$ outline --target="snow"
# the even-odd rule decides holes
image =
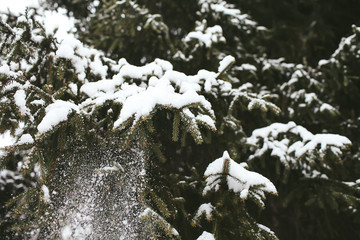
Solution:
[[[113,167],[107,166],[109,167],[104,167],[100,169],[106,172],[120,171],[119,170],[119,169],[115,167]]]
[[[23,134],[20,138],[16,143],[16,145],[29,144],[33,144],[34,142],[34,141],[33,137],[29,134]]]
[[[246,14],[241,14],[240,10],[234,7],[234,5],[230,4],[229,4],[225,1],[200,0],[199,3],[201,10],[199,10],[203,13],[214,12],[212,16],[218,17],[222,15],[229,18],[231,23],[240,28],[248,29],[248,26],[256,26],[256,22],[250,20],[248,15]]]
[[[99,55],[96,55],[93,62],[90,62],[89,66],[92,71],[95,75],[100,75],[104,79],[107,74],[108,67],[102,64],[101,59],[100,61]]]
[[[11,75],[10,68],[5,62],[1,67],[0,65],[0,73],[4,74],[5,75]]]
[[[306,154],[311,154],[314,152],[318,152],[322,157],[328,149],[337,156],[342,155],[342,149],[344,149],[351,145],[351,141],[347,138],[341,135],[328,133],[324,134],[313,134],[303,127],[295,124],[295,123],[291,121],[286,124],[280,123],[274,123],[266,127],[254,130],[251,135],[247,140],[247,144],[254,146],[260,145],[250,159],[264,155],[267,151],[271,151],[271,156],[277,156],[285,166],[291,166],[295,167],[299,158]],[[289,135],[296,136],[290,141]]]
[[[65,39],[67,40],[64,40],[62,44],[61,44],[56,52],[56,55],[59,57],[67,58],[71,59],[74,55],[74,48],[69,40],[70,39]]]
[[[154,109],[158,105],[166,107],[167,106],[171,106],[175,108],[180,109],[188,105],[200,103],[206,101],[204,97],[199,95],[194,91],[188,91],[183,94],[176,93],[174,88],[164,79],[162,82],[155,87],[150,86],[144,91],[136,95],[131,96],[125,100],[118,120],[114,124],[115,128],[119,126],[125,122],[134,115],[136,120],[149,115]]]
[[[72,94],[75,95],[77,95],[78,90],[78,86],[74,83],[70,83],[69,86],[70,89]]]
[[[254,65],[246,63],[242,64],[239,68],[239,70],[243,70],[256,72],[257,70],[257,69]]]
[[[204,231],[197,239],[198,240],[215,240],[215,239],[214,235],[208,232]]]
[[[308,152],[314,151],[319,144],[320,146],[320,150],[319,148],[320,153],[324,153],[327,148],[332,147],[337,147],[335,148],[330,148],[337,156],[340,152],[341,153],[340,149],[345,147],[346,146],[351,145],[351,141],[347,138],[343,136],[336,134],[316,134],[312,139],[301,148],[300,149],[296,149],[295,154],[296,157],[299,157],[303,155]]]
[[[201,204],[197,211],[195,215],[195,218],[199,218],[201,215],[205,214],[205,216],[207,219],[211,219],[212,213],[214,211],[215,207],[210,203],[204,203],[206,204]]]
[[[50,203],[51,201],[48,187],[46,185],[42,185],[41,189],[43,193],[43,199],[45,203]]]
[[[126,65],[121,68],[121,77],[124,78],[128,78],[141,79],[144,75],[148,75],[152,73],[153,72],[149,65],[142,66],[142,67],[130,65]]]
[[[15,143],[15,139],[11,136],[9,131],[6,131],[4,134],[0,134],[0,158],[4,153],[2,149],[3,148],[13,145]]]
[[[210,116],[201,113],[197,116],[197,120],[205,123],[215,129],[214,117],[211,108],[211,104],[201,95],[196,92],[201,90],[200,84],[202,80],[209,81],[211,86],[216,84],[215,73],[203,70],[194,76],[188,76],[183,73],[172,70],[172,65],[165,61],[156,60],[142,67],[133,66],[126,64],[121,67],[118,75],[110,80],[103,80],[96,82],[86,83],[81,87],[80,91],[85,93],[94,100],[92,101],[88,100],[85,105],[91,105],[91,102],[98,104],[102,104],[106,100],[111,99],[122,104],[120,115],[114,124],[114,128],[117,128],[134,116],[135,121],[148,117],[157,107],[182,109],[190,105],[200,105],[210,113]],[[126,83],[124,78],[129,78],[146,79],[148,75],[154,75],[149,78],[148,86],[131,84]]]
[[[217,80],[218,76],[218,74],[202,69],[198,71],[197,76],[201,79],[205,80],[204,86],[204,90],[208,93],[212,91],[214,89],[211,89],[215,86],[223,85],[222,83],[221,85],[221,80]],[[196,87],[194,84],[192,85],[195,87]]]
[[[90,82],[86,84],[82,85],[82,86],[80,89],[80,91],[88,95],[88,96],[94,98],[103,95],[103,93],[108,94],[114,93],[114,91],[118,85],[119,85],[123,82],[121,81],[108,80],[104,79],[106,80],[102,80],[95,82]]]
[[[198,24],[200,25],[195,28],[195,31],[188,33],[188,34],[184,39],[185,42],[189,42],[194,39],[198,41],[201,45],[205,45],[208,49],[209,48],[215,43],[224,42],[226,41],[223,35],[223,32],[221,26],[217,25],[210,27],[206,27],[206,21],[204,20],[203,22]]]
[[[200,122],[204,123],[208,126],[214,131],[216,131],[216,128],[214,120],[209,116],[207,115],[200,114],[196,116],[195,119]]]
[[[35,100],[31,101],[31,105],[42,105],[40,106],[45,105],[45,101],[41,99],[37,99],[39,100]]]
[[[344,38],[343,37],[338,47],[332,55],[332,58],[334,58],[342,51],[345,46],[351,45],[351,42],[356,38],[356,34],[354,34],[348,37]]]
[[[259,31],[268,31],[268,28],[267,28],[263,26],[258,26],[256,29]]]
[[[66,120],[71,112],[88,113],[91,105],[99,106],[109,99],[122,105],[119,116],[113,127],[118,127],[131,118],[138,120],[148,118],[158,107],[165,108],[176,108],[195,121],[204,123],[216,130],[214,115],[211,111],[211,104],[199,93],[203,87],[206,92],[211,92],[213,86],[225,85],[229,92],[232,86],[216,79],[217,73],[201,70],[195,76],[188,76],[183,73],[175,71],[169,62],[157,59],[152,63],[142,66],[135,66],[128,64],[123,58],[116,64],[111,64],[110,68],[119,72],[111,79],[107,78],[109,68],[105,63],[106,59],[101,52],[87,47],[79,41],[68,35],[65,30],[57,39],[62,39],[55,54],[55,58],[65,58],[71,61],[79,78],[83,84],[79,90],[77,84],[69,84],[69,90],[74,94],[80,92],[85,94],[89,97],[78,105],[60,100],[55,100],[45,108],[45,115],[37,127],[39,135],[45,133]],[[318,151],[322,153],[329,149],[337,155],[342,154],[341,149],[351,144],[350,140],[343,136],[335,134],[314,134],[292,122],[286,124],[276,123],[264,128],[255,130],[247,141],[251,145],[261,145],[253,156],[259,156],[269,150],[272,156],[276,156],[283,162],[291,161],[313,151]],[[212,190],[218,191],[224,175],[228,189],[238,194],[241,199],[246,199],[253,195],[263,199],[264,192],[277,194],[276,188],[267,178],[257,173],[245,169],[246,163],[237,163],[230,158],[229,154],[225,151],[222,157],[209,164],[204,174],[206,178],[206,186],[204,190],[204,194]],[[79,225],[65,225],[61,231],[61,239],[71,239],[75,236],[82,237],[89,235],[92,230],[92,218],[88,216],[87,202],[83,202],[74,214],[69,215]],[[225,42],[222,28],[217,25],[208,28],[204,22],[185,37],[186,43],[194,39],[206,47],[211,47],[214,43]],[[208,3],[208,7],[217,12],[251,24],[246,15],[235,9],[231,9],[229,4],[221,1],[216,5],[203,0],[202,4]],[[65,13],[61,9],[57,12],[45,12],[45,23],[47,33],[53,32],[54,27],[62,25],[62,20],[57,17],[58,12],[62,17]],[[18,107],[21,114],[30,116],[30,111],[26,102],[26,88],[17,90],[14,96],[15,103]],[[201,204],[195,216],[205,215],[210,218],[214,208],[211,203]],[[227,69],[236,59],[231,56],[226,56],[220,63],[218,69],[219,73]],[[250,110],[257,106],[266,108],[266,101],[261,99],[253,98],[249,95],[250,100],[248,106]],[[21,67],[14,65],[9,66],[5,64],[0,67],[0,72],[9,75],[17,74],[13,70]],[[23,134],[15,144],[34,144],[34,138],[29,134]],[[294,84],[304,75],[302,71],[296,70],[288,84]],[[115,172],[123,169],[115,165],[99,168],[100,172]],[[48,186],[42,185],[43,200],[47,203],[51,201]],[[95,82],[88,82],[86,75],[87,68],[100,79]],[[245,63],[240,66],[240,70],[255,71],[258,69],[253,65]],[[216,238],[210,233],[204,231],[198,240],[212,240]],[[316,100],[316,95],[312,93],[304,93],[305,101],[310,102]],[[332,110],[335,108],[325,103],[320,106],[320,111]],[[284,133],[295,135],[297,140],[293,141],[283,137]],[[46,104],[40,99],[30,103],[41,106]],[[148,207],[142,216],[149,214],[157,214]],[[273,66],[269,63],[264,63],[263,71]],[[268,228],[259,224],[260,229],[271,232]],[[344,39],[344,44],[349,44],[352,38]],[[83,221],[87,223],[85,228],[73,226],[80,226]],[[123,225],[129,225],[129,220],[122,220]],[[319,65],[326,64],[327,60],[320,60]],[[21,17],[17,21],[27,21],[25,17]],[[172,228],[173,235],[178,235],[177,231]],[[23,63],[21,69],[29,69]],[[194,105],[199,107],[193,112]],[[296,92],[294,98],[302,92]],[[82,200],[89,200],[86,195]],[[46,25],[52,21],[52,26]],[[34,39],[41,40],[34,35]]]
[[[265,231],[274,236],[275,236],[275,234],[272,230],[271,232],[271,229],[261,224],[257,223],[258,227],[264,231]]]
[[[38,135],[40,135],[50,130],[61,122],[66,121],[69,114],[73,111],[79,112],[79,107],[76,105],[72,103],[60,100],[54,100],[56,101],[48,106],[47,106],[45,110],[46,114],[37,127],[38,131]]]
[[[218,69],[219,74],[220,73],[222,72],[232,64],[235,62],[235,58],[232,56],[229,55],[227,56],[221,61],[220,61]]]
[[[9,10],[15,14],[23,14],[25,11],[26,7],[39,7],[39,0],[15,0],[17,1],[11,0],[1,0],[0,11],[1,12],[5,12],[8,10]]]
[[[222,157],[217,159],[209,164],[204,174],[206,178],[206,186],[204,189],[203,194],[206,194],[208,191],[213,190],[217,191],[220,185],[224,174],[226,175],[226,181],[228,188],[236,193],[240,193],[240,197],[246,199],[249,192],[251,192],[253,188],[257,189],[261,191],[270,193],[277,194],[277,191],[274,185],[266,178],[258,173],[247,170],[241,165],[232,160],[229,155],[227,151],[225,151]]]
[[[250,111],[254,109],[260,109],[260,110],[265,112],[269,110],[273,111],[276,114],[280,113],[281,110],[274,104],[270,102],[263,100],[261,95],[259,96],[256,95],[251,92],[247,89],[252,87],[252,85],[248,83],[241,85],[239,88],[230,90],[230,94],[234,97],[230,105],[229,109],[232,109],[239,99],[244,99],[248,101],[249,101],[247,106]]]
[[[27,20],[26,17],[23,15],[17,18],[17,23],[25,22],[26,24]]]
[[[68,36],[70,32],[75,32],[75,18],[66,16],[66,10],[63,8],[59,8],[55,11],[49,10],[45,10],[40,7],[40,4],[45,0],[1,0],[0,13],[9,11],[16,15],[20,15],[25,13],[25,9],[28,7],[33,7],[38,9],[38,15],[34,18],[44,25],[47,34],[53,33],[56,28],[57,30],[55,37],[59,40],[61,40]],[[22,15],[18,21],[28,21]]]
[[[275,138],[277,137],[279,133],[285,132],[289,130],[289,129],[294,127],[297,125],[293,122],[289,122],[288,124],[276,123],[271,124],[270,126],[254,130],[251,136],[248,141],[249,144],[256,144],[258,141],[257,137],[258,138],[263,138],[263,139],[269,136],[273,136]]]
[[[146,223],[139,218],[139,214],[143,212],[147,206],[140,199],[146,183],[146,171],[145,166],[148,157],[145,150],[137,145],[138,141],[134,141],[129,152],[118,153],[117,144],[112,142],[108,146],[98,145],[84,151],[76,149],[72,150],[72,157],[77,163],[81,164],[76,173],[72,172],[73,167],[68,161],[67,157],[60,157],[59,162],[65,169],[59,169],[58,175],[53,181],[61,181],[64,186],[63,192],[68,193],[64,201],[58,202],[52,201],[52,210],[48,219],[53,221],[49,223],[52,227],[49,231],[46,236],[58,236],[63,239],[146,239]],[[115,171],[105,171],[99,172],[93,170],[95,169],[107,169],[115,167],[123,168],[123,172]],[[89,159],[94,159],[89,167]],[[175,233],[176,230],[171,230]]]
[[[7,169],[4,169],[0,170],[0,191],[4,192],[7,184],[11,184],[14,189],[21,190],[19,189],[24,190],[27,188],[24,183],[24,176],[20,173],[16,171],[12,171]]]
[[[43,23],[47,34],[51,34],[53,33],[56,28],[57,30],[54,36],[60,41],[70,35],[72,36],[72,32],[75,32],[75,19],[66,15],[67,14],[67,10],[63,8],[57,8],[56,11],[49,10],[45,10],[38,18],[36,18],[39,22]]]
[[[72,95],[77,95],[78,91],[85,94],[89,97],[77,105],[71,102],[63,102],[56,100],[45,109],[46,114],[37,127],[39,132],[36,137],[50,130],[58,124],[67,120],[68,114],[72,111],[85,114],[91,114],[94,109],[108,101],[118,103],[122,106],[119,117],[115,122],[114,128],[120,127],[125,122],[134,117],[135,121],[148,118],[157,108],[174,108],[180,110],[190,106],[190,112],[194,108],[198,109],[194,116],[197,122],[215,129],[214,114],[210,103],[199,92],[203,89],[207,92],[211,92],[214,86],[228,92],[232,86],[228,83],[216,79],[217,73],[201,70],[194,76],[188,76],[183,73],[174,70],[171,63],[157,58],[152,62],[143,66],[130,65],[125,59],[120,59],[118,63],[106,58],[102,52],[86,46],[70,34],[62,38],[53,57],[56,62],[60,57],[70,60],[82,85],[73,83],[68,86],[68,90]],[[27,107],[26,98],[28,94],[22,86],[14,97],[21,113],[32,117]],[[9,65],[1,66],[2,71],[8,74],[13,74],[11,69],[18,69],[20,66]],[[87,69],[100,79],[91,83],[87,78]],[[220,69],[233,62],[233,57],[228,56],[222,61]],[[32,106],[42,106],[46,103],[40,99],[31,102]],[[108,77],[108,67],[113,71],[119,71],[110,80]],[[208,31],[212,32],[221,31],[215,26]]]
[[[178,231],[174,228],[167,222],[166,222],[164,218],[163,218],[153,210],[151,208],[147,207],[140,215],[139,217],[143,220],[144,220],[148,217],[153,217],[158,218],[161,222],[161,223],[165,225],[165,226],[173,236],[179,236],[179,235]]]
[[[124,169],[119,163],[113,162],[113,166],[107,166],[94,170],[94,173],[103,173],[118,172],[118,171],[122,172],[126,171]],[[144,172],[143,176],[145,174]]]
[[[325,103],[323,103],[320,107],[320,112],[328,111],[332,112],[337,111],[334,107],[329,104]]]
[[[318,66],[320,66],[320,67],[329,63],[329,60],[321,59],[320,61],[319,59]]]
[[[27,115],[30,111],[26,106],[26,95],[24,90],[20,89],[19,91],[18,89],[14,95],[15,103],[19,108],[21,114],[23,115]]]
[[[30,121],[34,121],[33,117],[31,114],[30,110],[26,105],[26,94],[25,90],[21,89],[20,89],[16,91],[14,95],[14,99],[15,103],[19,109],[20,114],[23,116],[28,116]],[[26,82],[22,87],[26,89],[29,84],[29,82]]]
[[[72,231],[70,226],[65,226],[62,230],[61,232],[62,240],[69,240],[71,239]]]
[[[310,104],[314,101],[318,100],[317,95],[314,93],[305,93],[304,98],[305,96],[305,103]]]
[[[89,64],[87,59],[93,54],[101,54],[97,51],[86,47],[78,40],[71,36],[67,36],[60,44],[57,51],[55,56],[56,58],[60,57],[65,58],[71,60],[71,61],[74,66],[79,79],[82,81],[85,81],[86,74],[85,72],[88,65]],[[97,74],[99,72],[97,72],[93,74]],[[75,56],[75,52],[77,53]]]
[[[249,189],[243,189],[240,193],[240,198],[243,199],[247,199],[249,193]]]
[[[195,91],[197,92],[201,90],[201,89],[200,83],[199,85],[200,79],[204,78],[204,75],[202,71],[199,71],[197,76],[188,76],[181,72],[175,71],[167,71],[164,75],[164,79],[166,79],[171,83],[175,84],[179,89],[179,93],[184,93],[188,91]]]

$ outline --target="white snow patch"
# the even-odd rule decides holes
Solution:
[[[16,145],[29,144],[33,144],[34,142],[34,141],[33,137],[29,134],[23,134],[20,138],[16,143]]]
[[[2,66],[0,66],[0,73],[1,73],[5,75],[10,75],[10,67],[5,63],[4,62]]]
[[[74,50],[72,46],[71,45],[69,40],[64,40],[64,42],[59,46],[57,52],[56,50],[56,54],[59,58],[60,57],[71,59],[74,55]]]
[[[214,235],[208,232],[204,231],[197,239],[198,240],[215,240],[215,239]]]
[[[38,134],[40,135],[50,130],[61,122],[66,121],[69,114],[73,111],[79,112],[79,107],[76,105],[72,103],[60,100],[54,100],[56,101],[48,106],[47,106],[45,110],[46,114],[40,123],[37,128],[38,130]]]
[[[204,106],[208,109],[211,109],[211,104],[201,95],[197,94],[193,88],[187,86],[184,81],[180,86],[185,87],[182,94],[175,92],[175,88],[170,84],[171,79],[166,78],[171,77],[167,73],[163,78],[159,79],[156,86],[150,86],[137,94],[128,97],[123,103],[120,115],[118,119],[114,124],[114,128],[118,127],[125,122],[130,118],[134,116],[136,121],[143,117],[147,117],[155,108],[157,106],[161,106],[165,107],[170,106],[177,109],[180,109],[192,104],[199,104]],[[186,79],[186,74],[181,77]],[[171,73],[175,73],[172,70]]]
[[[36,99],[38,100],[34,100],[29,104],[34,105],[38,105],[42,106],[45,105],[45,101],[41,99]]]
[[[57,30],[54,36],[60,41],[68,37],[69,36],[73,36],[71,32],[75,32],[75,19],[66,15],[67,14],[67,10],[63,8],[57,8],[56,11],[48,10],[44,10],[40,17],[35,19],[44,24],[44,26],[47,34],[52,34],[56,28]]]
[[[255,72],[257,71],[257,69],[254,65],[246,63],[242,64],[239,68],[239,70],[243,70]]]
[[[299,158],[306,154],[311,154],[316,150],[322,157],[328,148],[331,152],[337,156],[342,154],[341,150],[348,147],[351,143],[349,139],[343,136],[335,134],[313,134],[303,127],[295,124],[293,121],[286,124],[280,123],[274,123],[266,127],[254,130],[251,136],[247,139],[247,143],[254,146],[261,145],[255,151],[255,152],[250,158],[260,157],[270,150],[272,156],[277,156],[284,165],[296,167]],[[289,140],[288,134],[298,136]]]
[[[78,86],[74,83],[70,83],[69,86],[70,89],[72,94],[75,95],[77,95],[78,90]]]
[[[320,61],[319,59],[318,66],[320,66],[320,67],[329,63],[329,60],[321,59]]]
[[[243,189],[240,193],[240,198],[243,199],[247,199],[249,192],[249,190],[247,189]]]
[[[43,199],[45,203],[50,203],[51,201],[48,187],[46,185],[42,185],[41,190],[42,188],[43,195]]]
[[[203,194],[206,194],[208,191],[213,190],[217,191],[221,183],[223,177],[226,173],[226,181],[229,189],[236,193],[240,193],[240,197],[241,196],[245,198],[248,194],[254,187],[261,191],[270,193],[277,194],[277,190],[271,181],[258,173],[246,170],[243,166],[237,163],[231,159],[227,151],[225,151],[222,157],[217,159],[209,164],[204,174],[206,178],[206,186],[204,189]],[[247,190],[243,192],[243,190]]]
[[[269,228],[263,225],[258,223],[259,224],[257,224],[259,228],[265,231],[274,236],[275,236],[275,233]]]
[[[352,40],[356,38],[356,34],[354,34],[350,36],[345,38],[342,38],[341,42],[340,42],[338,47],[332,55],[332,58],[336,57],[343,49],[345,47],[343,46],[350,45]]]
[[[196,213],[195,218],[199,218],[202,214],[205,214],[206,218],[210,219],[213,211],[215,208],[211,203],[207,203],[205,204],[201,204]]]
[[[17,1],[11,0],[1,0],[0,9],[1,12],[5,12],[8,10],[13,13],[16,14],[24,14],[25,12],[26,7],[39,7],[39,0],[15,0]]]
[[[329,104],[325,103],[323,103],[320,107],[320,112],[328,111],[332,112],[337,111],[334,107]]]
[[[115,92],[117,86],[121,84],[123,82],[119,82],[112,80],[99,80],[101,81],[94,82],[90,82],[83,85],[82,86],[80,89],[80,91],[88,95],[89,97],[94,98],[101,95],[103,94],[101,93],[110,94]],[[98,93],[101,92],[100,94]]]
[[[15,142],[15,138],[10,135],[10,131],[6,131],[5,133],[0,135],[0,158],[4,153],[2,149],[9,146],[13,145]]]
[[[19,110],[22,115],[29,115],[27,114],[31,111],[26,107],[26,95],[24,90],[22,89],[19,90],[18,89],[14,95],[15,104],[19,107]]]
[[[67,225],[67,226],[64,227],[61,232],[62,240],[70,240],[71,238],[72,232],[71,227]]]
[[[200,114],[195,117],[197,121],[203,122],[204,123],[208,126],[213,130],[215,131],[216,129],[215,123],[213,119],[210,116],[206,115]]]
[[[188,42],[194,39],[198,41],[201,45],[205,45],[208,49],[209,48],[215,43],[224,42],[226,41],[223,35],[223,31],[221,27],[222,26],[216,25],[212,27],[206,27],[206,21],[204,20],[200,25],[195,28],[195,31],[189,33],[184,39],[185,42]]]
[[[341,150],[340,149],[345,147],[349,145],[351,145],[351,141],[347,138],[343,136],[336,134],[316,134],[304,147],[295,151],[295,154],[298,158],[308,152],[314,151],[319,144],[320,146],[320,152],[324,152],[327,148],[332,147],[337,147],[335,148],[331,148],[331,150],[335,153],[341,154]]]
[[[235,58],[232,56],[229,55],[227,56],[221,61],[220,61],[219,65],[218,70],[219,73],[223,72],[227,67],[235,62]]]
[[[78,76],[79,80],[85,82],[86,74],[86,69],[89,67],[91,72],[95,75],[100,75],[101,79],[105,79],[107,74],[108,67],[102,63],[101,58],[105,58],[101,52],[95,49],[87,47],[81,42],[72,35],[66,35],[58,46],[58,50],[56,52],[55,57],[58,58],[60,57],[64,58],[69,59],[72,63]],[[93,60],[91,60],[92,58],[93,55]]]

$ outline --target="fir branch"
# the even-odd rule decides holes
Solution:
[[[173,126],[172,139],[175,143],[176,142],[179,140],[180,122],[180,114],[179,112],[175,112],[174,114],[173,121]]]

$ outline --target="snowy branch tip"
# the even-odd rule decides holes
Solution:
[[[277,194],[277,190],[271,181],[258,173],[247,170],[244,168],[248,165],[245,163],[237,163],[231,159],[227,151],[225,151],[222,157],[217,159],[209,164],[204,174],[206,181],[206,187],[204,188],[203,195],[212,190],[218,191],[222,184],[226,184],[229,190],[240,194],[240,198],[246,199],[251,195],[257,198],[264,199],[264,192],[275,194]]]

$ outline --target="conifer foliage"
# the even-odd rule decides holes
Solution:
[[[0,203],[7,206],[1,209],[0,235],[8,239],[211,239],[350,239],[360,237],[356,227],[360,224],[359,207],[360,200],[358,125],[359,111],[354,107],[358,99],[360,29],[354,25],[352,36],[343,39],[328,60],[320,60],[316,67],[305,62],[288,63],[292,53],[279,59],[268,58],[268,44],[274,40],[273,30],[261,26],[249,15],[241,11],[241,7],[248,9],[247,1],[203,0],[194,1],[152,0],[61,1],[45,1],[39,9],[28,9],[25,14],[18,17],[1,13],[0,30],[0,134],[10,132],[16,141],[1,158]],[[77,32],[58,39],[38,21],[45,9],[54,9],[64,7],[68,14],[75,17]]]

